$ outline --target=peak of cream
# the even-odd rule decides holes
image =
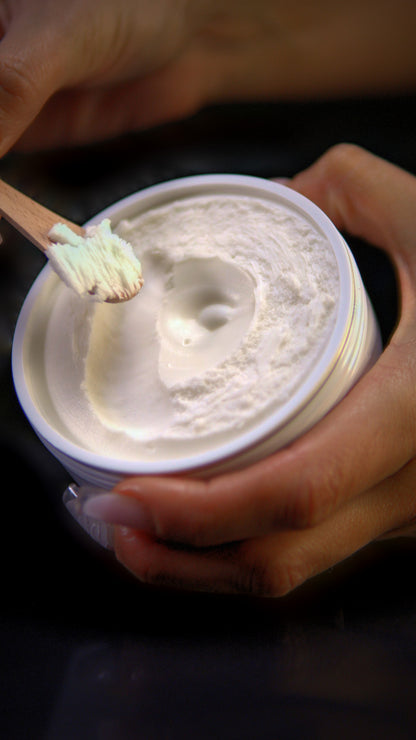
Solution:
[[[116,303],[128,300],[136,295],[143,285],[141,265],[130,244],[112,231],[109,219],[104,219],[100,224],[86,227],[84,237],[77,235],[65,224],[59,223],[53,226],[48,235],[51,242],[46,254],[54,270],[67,286],[73,289],[80,297],[102,302]]]

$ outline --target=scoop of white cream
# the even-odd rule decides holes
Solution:
[[[47,251],[47,256],[53,268],[66,285],[74,290],[79,296],[101,302],[118,302],[127,300],[137,294],[143,284],[141,265],[134,253],[130,244],[111,231],[110,219],[104,219],[100,224],[87,227],[85,237],[77,235],[67,226],[61,223],[55,224],[48,234],[51,244]]]

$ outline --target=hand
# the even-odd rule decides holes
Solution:
[[[208,103],[237,100],[303,99],[313,97],[410,89],[414,84],[413,30],[416,19],[416,6],[412,0],[396,0],[394,22],[391,17],[391,0],[350,0],[346,3],[316,0],[312,15],[309,0],[257,0],[256,4],[236,0],[72,0],[0,0],[0,157],[19,141],[19,148],[32,149],[91,142],[189,115]]]
[[[382,536],[416,533],[416,399],[416,233],[415,228],[416,178],[354,146],[342,145],[330,150],[312,167],[294,178],[291,186],[316,202],[339,227],[387,251],[396,268],[401,290],[401,316],[391,341],[376,364],[332,411],[308,433],[284,449],[245,470],[219,476],[207,481],[178,478],[137,477],[120,483],[107,501],[107,519],[136,527],[116,527],[116,551],[118,559],[142,581],[194,589],[273,596],[282,595]]]
[[[5,153],[18,139],[21,148],[34,149],[96,140],[186,114],[198,107],[201,91],[197,83],[200,67],[190,41],[201,22],[197,12],[185,12],[188,4],[182,0],[71,0],[67,3],[56,0],[0,0],[0,25],[3,31],[0,47],[0,155]]]

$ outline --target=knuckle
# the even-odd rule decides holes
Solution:
[[[310,528],[316,525],[322,516],[321,509],[323,494],[323,489],[321,484],[317,485],[314,481],[307,481],[300,490],[294,500],[293,517],[292,522],[295,527],[301,529]]]
[[[12,101],[20,101],[25,100],[27,96],[33,94],[34,81],[29,67],[23,60],[13,59],[13,61],[2,60],[0,67],[0,89],[3,95]]]
[[[268,569],[262,566],[261,565],[245,565],[239,569],[231,584],[232,591],[239,594],[257,596],[272,596],[273,589],[273,585],[268,576]]]
[[[328,484],[321,479],[317,482],[312,475],[305,479],[293,498],[289,515],[289,519],[290,525],[297,529],[303,529],[310,528],[318,524],[326,514],[328,497]]]
[[[184,586],[181,579],[172,575],[171,573],[167,573],[163,570],[152,565],[149,563],[144,567],[142,568],[140,574],[137,574],[141,582],[146,585],[161,588],[180,588]]]
[[[236,592],[260,597],[277,598],[285,596],[303,583],[308,577],[305,565],[300,558],[296,558],[293,554],[285,559],[281,558],[277,561],[253,558],[252,554],[247,557],[243,556],[240,568],[233,585]]]
[[[321,459],[309,459],[308,464],[299,468],[296,486],[287,502],[287,524],[296,529],[304,529],[311,528],[321,523],[337,504],[345,487],[345,468],[347,457],[344,449],[333,450],[323,464]]]

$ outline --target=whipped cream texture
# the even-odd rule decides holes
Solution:
[[[143,283],[141,266],[130,245],[111,230],[110,219],[105,219],[99,224],[86,227],[85,237],[77,235],[66,224],[58,223],[50,230],[48,236],[51,242],[46,253],[53,268],[66,285],[74,290],[79,296],[97,301],[115,302],[128,299],[136,295]]]
[[[305,216],[292,207],[263,198],[228,194],[213,194],[184,198],[162,205],[120,223],[116,229],[120,238],[130,243],[147,279],[137,298],[119,305],[81,301],[63,286],[56,294],[56,301],[47,326],[44,352],[47,389],[61,426],[73,441],[98,453],[126,459],[153,460],[186,456],[206,451],[246,431],[287,402],[307,376],[328,341],[337,314],[338,274],[336,259],[325,235]]]

